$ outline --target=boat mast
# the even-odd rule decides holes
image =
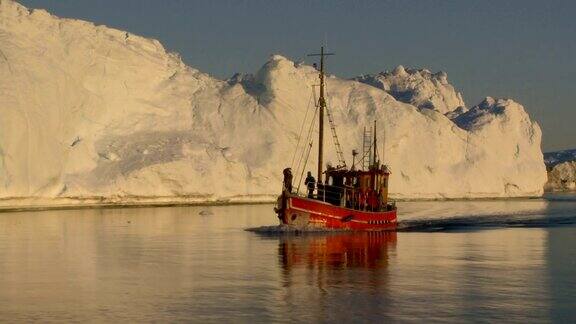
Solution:
[[[319,112],[319,134],[318,161],[318,165],[317,182],[322,183],[323,153],[323,149],[324,115],[324,109],[326,109],[325,92],[324,67],[324,56],[335,55],[332,53],[324,53],[324,48],[322,45],[320,54],[310,54],[307,56],[320,56],[320,67],[319,71],[320,87],[320,93],[318,102]]]
[[[320,76],[319,74],[320,82],[319,109],[319,145],[318,150],[319,148],[318,155],[318,183],[322,183],[322,176],[323,154],[323,145],[324,139],[323,141],[324,119],[324,110],[326,106],[324,94],[324,47],[321,47],[320,64]]]

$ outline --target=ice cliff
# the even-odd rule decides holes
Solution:
[[[254,75],[239,75],[227,81],[219,80],[185,65],[176,54],[168,53],[158,41],[83,21],[57,18],[42,10],[30,10],[10,0],[0,0],[0,198],[30,197],[86,199],[92,197],[120,200],[137,197],[194,197],[201,200],[232,199],[269,199],[281,189],[281,169],[291,165],[298,135],[312,97],[312,86],[318,83],[316,71],[308,65],[298,64],[276,54]],[[488,99],[468,111],[463,109],[449,118],[444,115],[464,106],[462,99],[447,82],[446,74],[399,69],[378,79],[383,85],[376,87],[360,82],[330,76],[327,82],[328,100],[347,159],[352,148],[361,148],[362,128],[377,120],[386,149],[384,158],[392,170],[391,194],[399,198],[501,197],[540,195],[547,176],[540,147],[541,133],[539,126],[531,120],[521,105],[511,100]],[[326,136],[327,160],[336,161],[330,138]],[[312,170],[316,162],[313,154],[306,168]]]

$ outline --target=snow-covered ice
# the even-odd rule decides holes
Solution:
[[[318,83],[316,70],[307,64],[297,64],[280,55],[274,55],[253,75],[238,75],[226,81],[217,79],[184,64],[177,54],[167,52],[158,41],[83,21],[57,18],[42,10],[29,10],[11,0],[0,0],[0,196],[6,205],[23,198],[48,204],[52,201],[81,202],[172,201],[272,201],[281,188],[282,169],[291,164],[299,133],[312,98],[312,86]],[[448,82],[446,74],[398,68],[393,72],[370,79],[366,77],[348,80],[332,76],[327,78],[328,103],[338,127],[338,134],[349,162],[351,149],[361,149],[362,130],[376,119],[380,133],[379,143],[385,143],[385,161],[392,169],[391,196],[398,198],[459,198],[533,196],[542,194],[547,175],[541,150],[541,132],[537,123],[532,121],[521,105],[509,99],[488,99],[468,111],[461,97]],[[327,160],[336,162],[335,152],[327,135]],[[305,170],[314,170],[316,157],[313,153]]]
[[[457,111],[461,112],[465,111],[465,106],[461,93],[457,92],[453,86],[448,83],[448,75],[444,72],[431,73],[428,69],[406,69],[402,66],[398,66],[391,72],[384,72],[374,75],[364,75],[354,78],[355,80],[372,85],[385,91],[391,95],[397,100],[403,102],[413,105],[421,109],[432,109],[445,114]]]

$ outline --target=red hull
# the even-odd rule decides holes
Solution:
[[[372,212],[355,210],[330,204],[322,201],[295,196],[286,197],[285,207],[280,213],[280,219],[283,224],[299,227],[315,227],[333,229],[362,230],[395,230],[397,226],[397,214],[396,210]]]

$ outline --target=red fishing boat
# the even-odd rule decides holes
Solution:
[[[376,121],[372,130],[364,131],[364,147],[362,159],[355,163],[355,158],[358,153],[353,151],[353,162],[351,168],[347,167],[340,146],[331,114],[327,107],[325,97],[325,82],[324,65],[325,57],[334,54],[324,52],[322,47],[320,54],[313,54],[309,56],[320,56],[319,78],[320,82],[319,97],[316,106],[316,112],[319,118],[318,161],[318,170],[316,180],[310,174],[306,181],[307,194],[301,194],[298,189],[294,190],[291,168],[284,169],[284,179],[282,193],[279,197],[275,210],[282,224],[302,228],[316,227],[331,229],[366,230],[395,230],[397,225],[397,209],[394,202],[390,202],[388,198],[388,191],[390,171],[388,167],[379,161],[377,151]],[[325,112],[327,114],[340,164],[335,167],[328,166],[323,170],[323,154],[324,116]],[[304,151],[303,156],[309,157],[309,152]],[[312,148],[312,141],[307,145]],[[362,164],[361,168],[355,165]]]

